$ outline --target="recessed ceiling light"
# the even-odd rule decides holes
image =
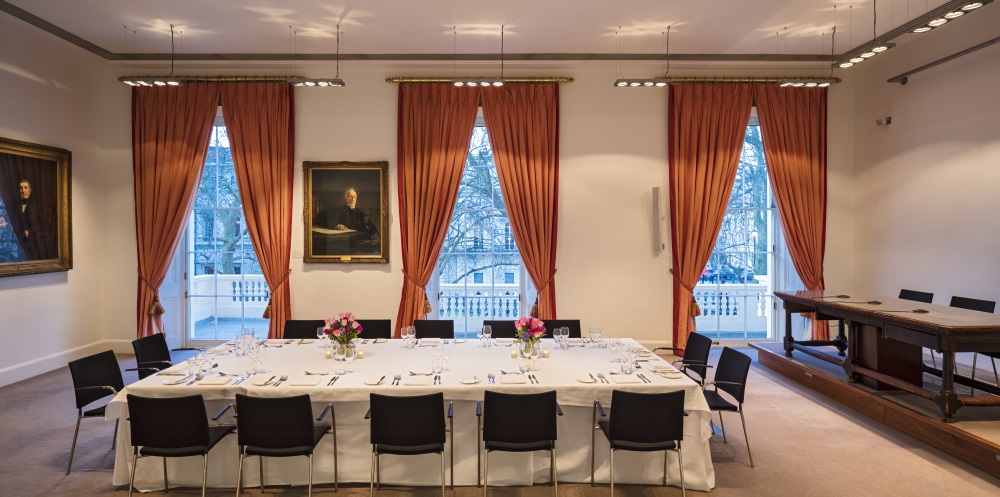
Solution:
[[[928,26],[924,26],[917,28],[912,31],[914,33],[922,33],[930,31],[932,28]]]
[[[973,2],[962,7],[963,12],[964,11],[969,11],[977,9],[983,6],[983,3],[979,2]]]
[[[949,21],[948,20],[943,18],[938,18],[928,22],[928,26],[935,27],[941,26],[942,25]]]
[[[839,64],[839,67],[843,68],[847,68],[852,66],[855,64],[851,62],[843,62]]]
[[[879,53],[886,51],[890,47],[883,45],[879,46],[878,46],[871,49],[872,52]]]
[[[954,19],[960,17],[966,13],[963,11],[954,11],[946,14],[943,17],[947,19]]]
[[[870,52],[867,52],[860,54],[860,57],[865,58],[869,58],[874,56],[877,54],[873,51],[868,51]]]
[[[857,57],[849,59],[850,62],[855,63],[859,63],[864,61],[865,59],[860,57]]]

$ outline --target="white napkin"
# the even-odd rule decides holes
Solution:
[[[299,342],[299,344],[310,344],[314,342],[314,340],[312,339],[301,339]]]
[[[527,383],[527,375],[522,374],[520,375],[500,375],[500,384],[523,384]]]
[[[223,385],[227,384],[231,381],[231,377],[205,377],[197,383],[200,385]]]
[[[565,341],[570,344],[582,344],[584,343],[582,338],[569,338]]]
[[[276,381],[278,377],[276,376],[262,376],[252,381],[251,384],[255,386],[264,386],[268,384],[268,381]]]
[[[383,343],[387,342],[387,339],[383,338],[378,338],[376,339],[375,339],[374,343],[378,344],[379,343]]]
[[[419,375],[405,377],[403,384],[407,386],[425,386],[430,385],[433,379],[433,376]]]
[[[496,340],[495,338],[495,343],[500,344],[510,344],[514,343],[515,340],[511,338],[497,338]]]
[[[317,386],[320,380],[312,378],[307,379],[300,379],[292,380],[289,384],[292,386]]]
[[[436,345],[440,343],[441,339],[439,338],[422,338],[419,340],[420,344],[427,345]]]
[[[629,375],[619,374],[610,375],[611,379],[617,384],[622,384],[643,383],[638,377],[633,374]]]

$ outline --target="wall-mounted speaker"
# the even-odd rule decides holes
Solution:
[[[657,256],[665,247],[662,240],[662,227],[664,219],[661,210],[661,203],[660,199],[661,187],[653,187],[651,193],[652,215],[652,231],[653,253]]]

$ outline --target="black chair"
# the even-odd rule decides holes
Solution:
[[[691,332],[688,337],[686,347],[682,349],[671,347],[658,347],[653,350],[670,350],[676,352],[684,349],[684,354],[680,360],[673,362],[681,365],[681,370],[695,381],[704,386],[705,379],[707,378],[707,368],[713,367],[707,363],[713,341],[707,337],[695,332]],[[695,373],[698,377],[691,376],[691,373]]]
[[[950,307],[952,307],[991,313],[995,312],[996,302],[971,298],[956,296],[952,296],[950,303]],[[1000,357],[1000,352],[980,352],[991,358],[996,382],[1000,387],[1000,376],[997,371],[995,360]],[[975,380],[977,365],[977,358],[980,353],[973,353],[972,373],[971,378]],[[970,387],[970,395],[974,394],[974,389]]]
[[[161,333],[155,333],[155,334],[131,341],[136,359],[137,367],[127,369],[127,371],[137,371],[140,380],[145,378],[161,370],[169,368],[173,365],[169,348],[165,339],[165,335]]]
[[[199,455],[203,456],[203,472],[202,497],[205,496],[207,480],[207,454],[220,440],[237,427],[230,425],[210,426],[203,399],[201,395],[164,398],[150,398],[127,394],[127,398],[133,455],[129,486],[129,496],[132,496],[137,461],[144,457],[163,457],[164,492],[170,491],[167,476],[166,457],[186,457]]]
[[[929,292],[918,291],[905,289],[901,289],[898,298],[913,301],[924,303],[932,303],[934,294]]]
[[[724,347],[717,365],[715,379],[709,382],[705,386],[715,385],[714,389],[704,391],[706,400],[711,410],[719,412],[720,424],[723,433],[724,443],[728,443],[726,437],[722,411],[738,412],[741,417],[751,467],[755,467],[750,449],[743,410],[743,406],[746,382],[751,362],[751,357],[728,347]],[[735,402],[731,402],[721,395],[721,391],[727,393]]]
[[[591,485],[594,486],[596,435],[598,429],[602,431],[610,443],[610,482],[612,497],[614,493],[614,452],[619,450],[651,452],[663,450],[664,456],[663,486],[667,486],[667,451],[677,452],[682,494],[686,496],[683,471],[683,458],[681,448],[684,432],[683,427],[685,414],[684,409],[685,391],[661,393],[639,393],[615,390],[612,393],[612,402],[610,413],[606,413],[599,401],[595,401],[593,418],[595,426],[592,436],[591,465]]]
[[[555,442],[557,438],[557,429],[556,416],[563,414],[556,400],[556,392],[552,391],[530,394],[509,394],[485,390],[483,403],[477,405],[477,414],[480,418],[485,455],[483,470],[484,497],[486,497],[488,488],[488,456],[491,451],[526,452],[546,450],[550,451],[550,476],[554,489],[554,494],[558,496],[558,489],[555,459]]]
[[[374,495],[375,484],[379,481],[380,457],[385,454],[396,455],[416,455],[438,453],[441,458],[441,479],[442,497],[445,492],[445,444],[447,437],[446,431],[453,431],[453,426],[446,430],[443,392],[425,395],[402,397],[370,394],[370,408],[365,418],[370,420],[370,439],[372,446],[372,461],[370,481],[370,495]],[[450,426],[453,421],[453,404],[449,403],[447,416]],[[454,451],[452,438],[451,456],[452,486],[454,475]]]
[[[513,320],[484,320],[483,323],[484,326],[488,325],[491,326],[491,337],[495,338],[514,339],[516,334],[515,321]]]
[[[357,321],[362,327],[362,337],[366,339],[374,339],[383,338],[387,339],[392,338],[393,332],[390,319],[358,319]]]
[[[414,320],[415,335],[417,339],[426,338],[454,339],[454,321],[450,320]]]
[[[567,320],[557,319],[553,319],[544,321],[548,337],[552,336],[551,330],[556,329],[554,328],[568,327],[570,332],[569,334],[569,338],[581,338],[582,336],[580,319],[571,319]]]
[[[283,338],[288,339],[313,339],[317,338],[317,328],[325,326],[325,320],[296,320],[290,319],[285,322]]]
[[[323,436],[329,433],[333,435],[334,463],[334,489],[338,488],[338,467],[335,416],[332,403],[328,405],[314,421],[322,421],[329,412],[332,416],[330,425],[314,425],[311,399],[309,395],[273,398],[254,397],[236,393],[237,433],[240,453],[239,472],[237,484],[237,497],[242,489],[244,459],[248,456],[260,456],[260,489],[264,489],[263,457],[279,457],[308,456],[309,462],[308,496],[312,496],[313,468],[313,453]]]
[[[123,379],[117,360],[113,352],[109,350],[79,359],[68,363],[74,386],[74,391],[78,415],[66,473],[68,475],[71,471],[81,420],[85,418],[104,418],[107,404],[84,411],[85,407],[98,400],[115,395],[124,388]],[[116,445],[118,422],[116,421],[112,444],[112,450]]]

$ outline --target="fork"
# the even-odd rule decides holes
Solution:
[[[279,379],[272,385],[276,387],[280,385],[282,382],[287,380],[289,376],[285,375],[281,375]]]
[[[488,383],[491,384],[495,384],[495,374],[493,373],[488,373]]]
[[[193,385],[204,378],[204,374],[198,374],[185,385],[189,386]]]
[[[401,378],[401,374],[398,374],[398,373],[394,375],[393,385],[397,386],[400,384]]]
[[[598,378],[603,382],[601,383],[609,383],[609,382],[602,372],[597,374]]]
[[[425,376],[431,376],[435,374],[433,373],[419,373],[411,371],[409,371],[409,375],[414,376],[422,375]]]
[[[330,373],[326,372],[313,372],[305,371],[305,374],[308,375],[327,375]]]

